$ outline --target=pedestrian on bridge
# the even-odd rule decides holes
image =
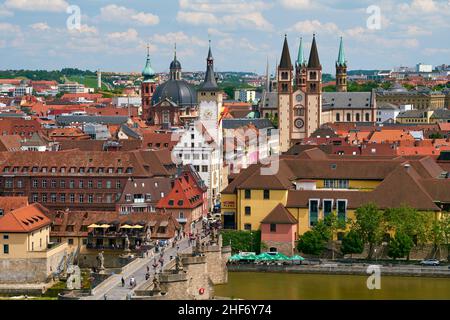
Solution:
[[[121,279],[122,287],[126,286],[125,285],[125,279],[122,277]]]

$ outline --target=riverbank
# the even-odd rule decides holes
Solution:
[[[351,265],[332,263],[324,263],[326,264],[310,265],[272,265],[250,264],[228,265],[228,272],[250,272],[273,273],[286,273],[309,274],[349,275],[367,275],[367,269],[370,264],[360,263],[362,264],[349,264]],[[397,265],[393,266],[379,265],[381,273],[381,275],[395,276],[414,277],[446,278],[450,278],[450,269],[446,266],[430,267],[432,266],[426,267],[411,265]]]

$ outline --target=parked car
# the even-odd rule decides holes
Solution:
[[[440,264],[439,260],[433,259],[425,259],[427,260],[422,260],[420,263],[421,265],[426,266],[438,266]]]

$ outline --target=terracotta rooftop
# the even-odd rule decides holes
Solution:
[[[17,196],[19,197],[11,196],[2,196],[4,197],[0,197],[0,209],[2,209],[4,214],[9,212],[23,207],[28,206],[28,197],[24,196]]]
[[[0,233],[28,233],[42,228],[51,224],[51,220],[46,216],[47,210],[41,205],[36,203],[31,205],[14,210],[8,213],[2,217],[0,217]]]
[[[291,214],[282,204],[278,204],[261,222],[261,223],[266,224],[297,224],[298,222]]]

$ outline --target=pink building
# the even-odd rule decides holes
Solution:
[[[295,242],[297,238],[297,225],[298,221],[294,218],[282,204],[278,204],[261,222],[261,241],[267,245],[270,251],[276,251],[290,256],[294,254],[295,246]]]

